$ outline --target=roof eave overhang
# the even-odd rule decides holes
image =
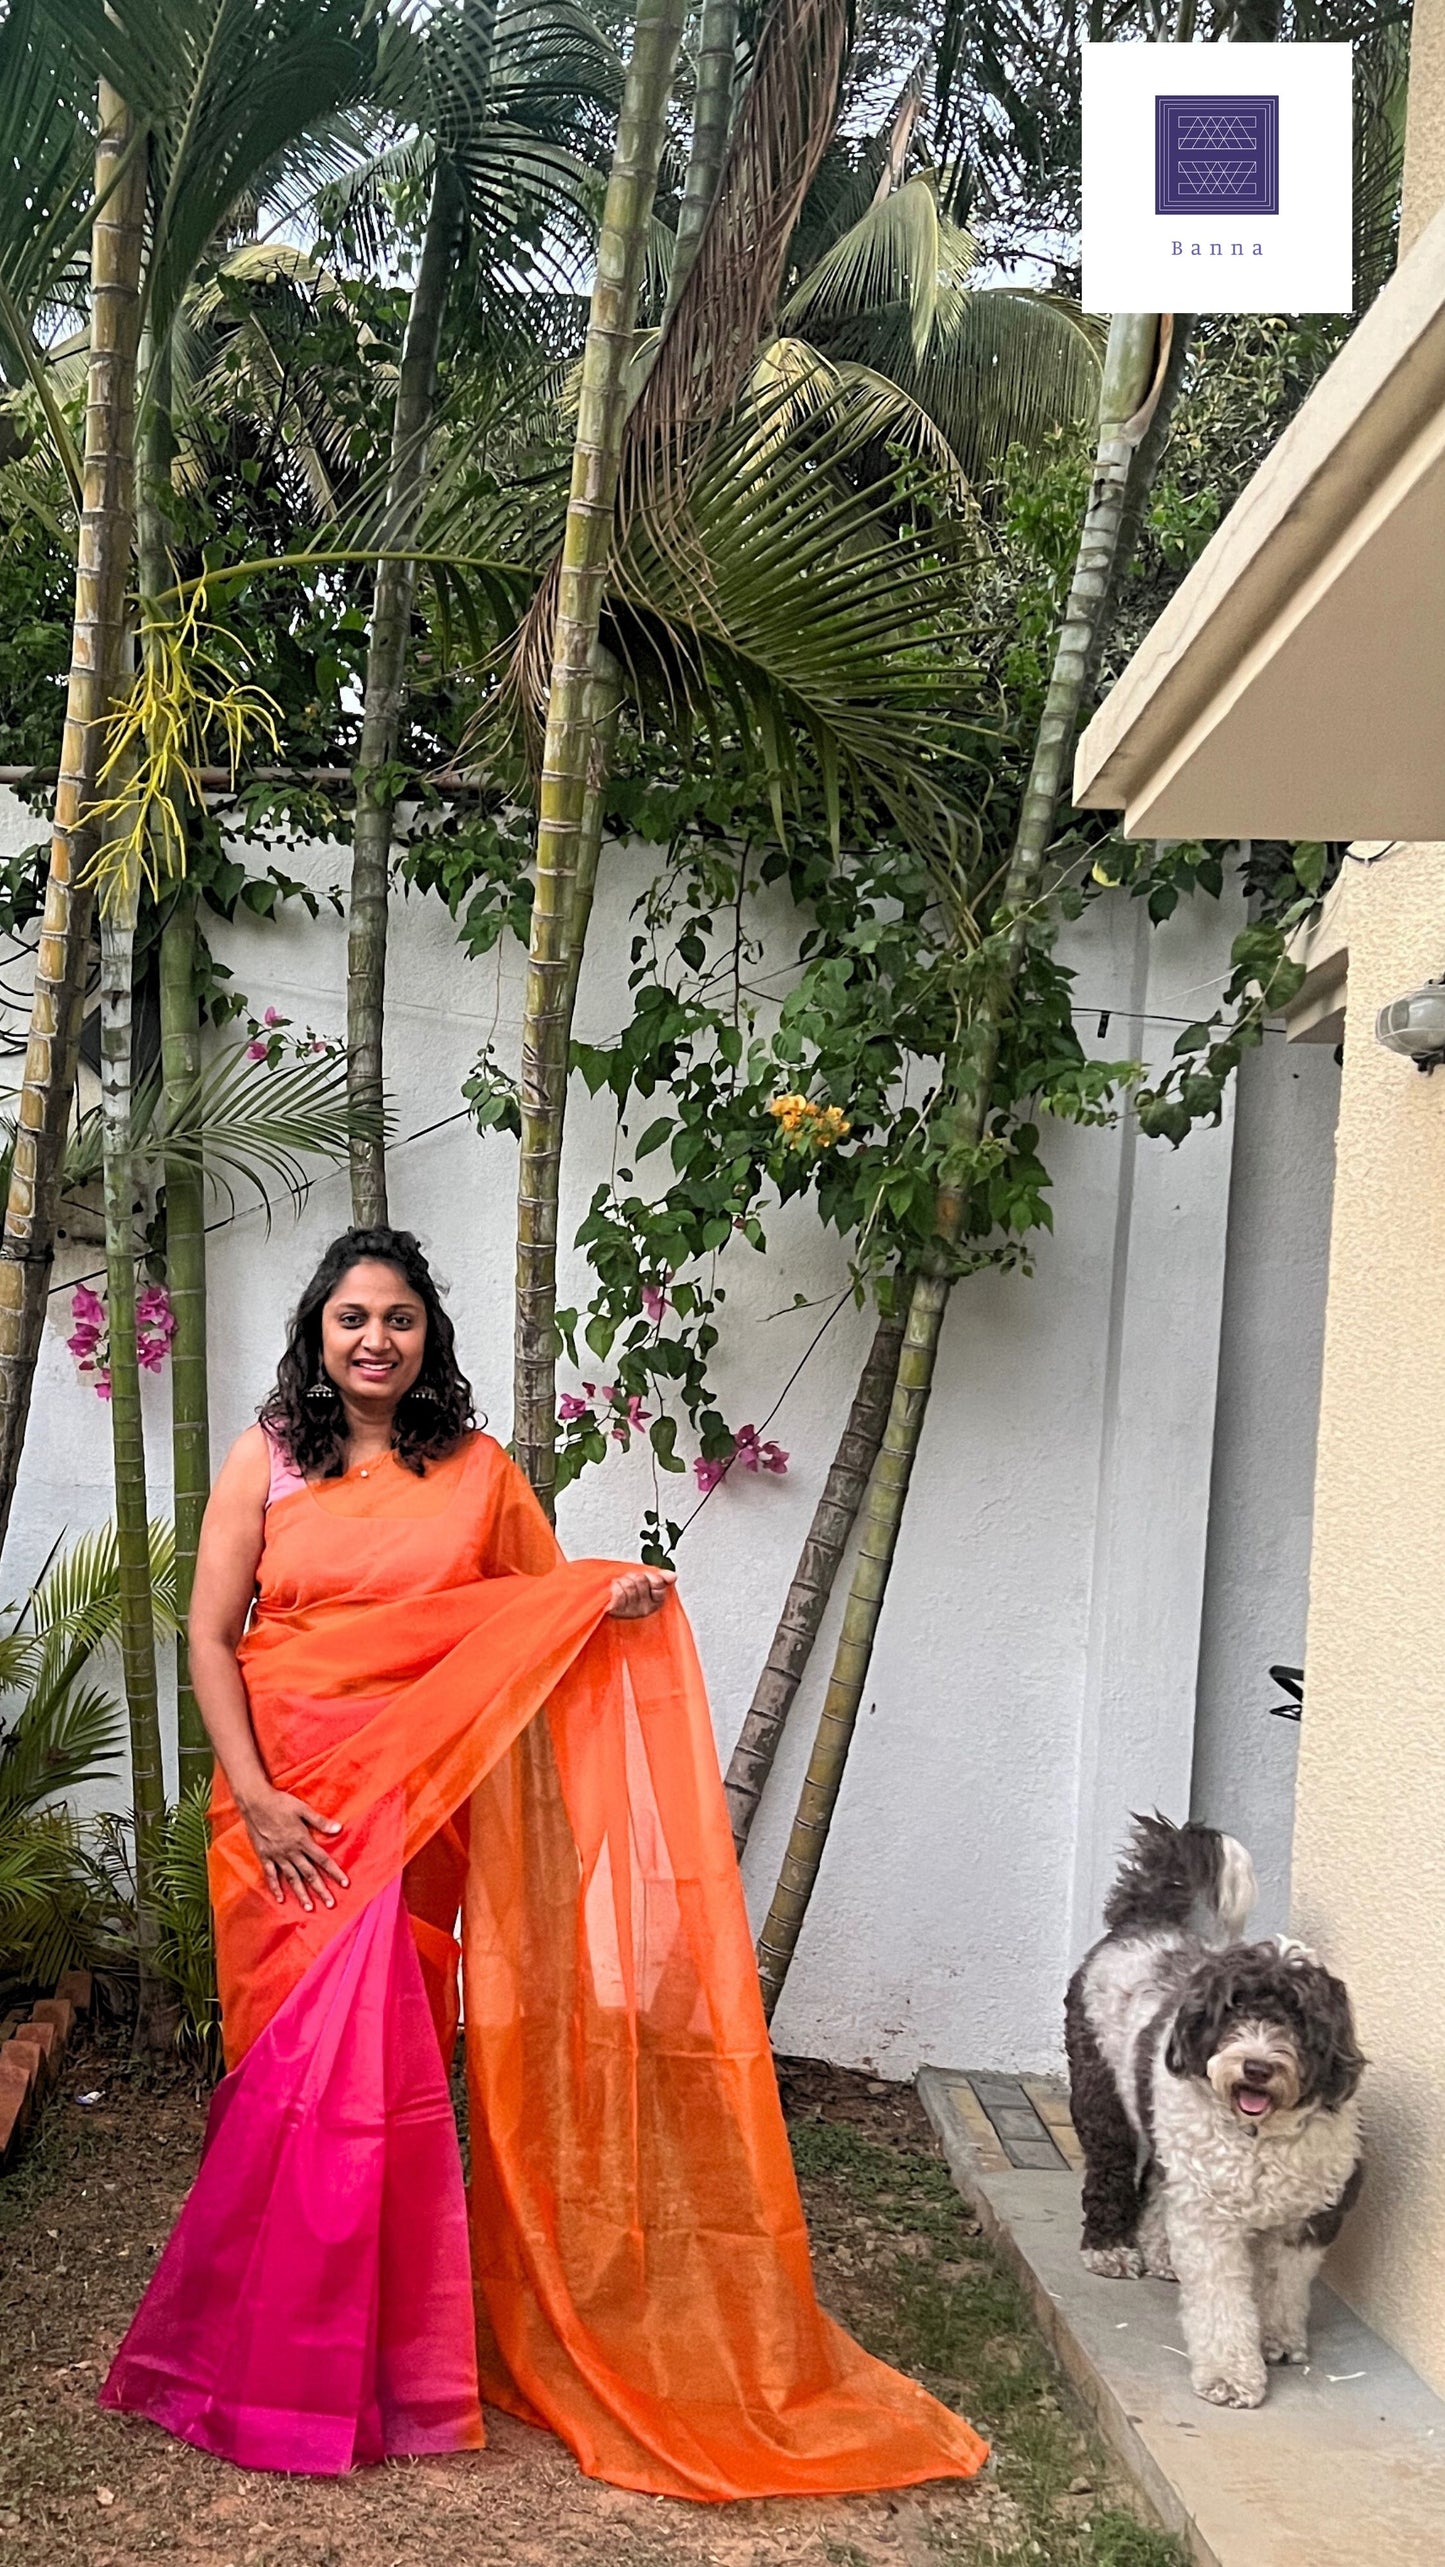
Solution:
[[[1087,727],[1077,750],[1073,799],[1082,807],[1123,808],[1128,836],[1408,838],[1445,836],[1445,489],[1445,209],[1429,225],[1250,483]]]

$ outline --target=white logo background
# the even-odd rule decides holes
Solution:
[[[1083,303],[1091,311],[1332,313],[1352,311],[1352,76],[1349,44],[1083,45]],[[1155,206],[1155,100],[1160,95],[1278,95],[1278,214],[1157,214]]]

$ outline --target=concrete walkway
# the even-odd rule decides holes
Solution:
[[[1079,2257],[1079,2177],[1071,2164],[1046,2164],[1035,2142],[1022,2165],[984,2113],[976,2090],[959,2071],[921,2070],[917,2084],[958,2185],[1021,2277],[1048,2336],[1088,2406],[1167,2527],[1185,2536],[1200,2567],[1445,2567],[1445,2404],[1325,2287],[1316,2285],[1310,2367],[1273,2372],[1267,2404],[1252,2413],[1216,2409],[1189,2390],[1174,2286],[1155,2282],[1111,2283],[1085,2273]],[[1030,2079],[1027,2095],[1066,2161],[1077,2154],[1061,2099]],[[992,2110],[1000,2080],[978,2080]]]

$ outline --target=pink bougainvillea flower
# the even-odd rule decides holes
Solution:
[[[655,1325],[660,1322],[669,1305],[667,1296],[660,1286],[652,1284],[642,1286],[641,1299],[644,1313],[649,1322]]]
[[[274,1027],[283,1025],[290,1021],[283,1018],[274,1006],[268,1006],[264,1013],[263,1021],[267,1026]]]
[[[651,1413],[643,1404],[639,1395],[632,1395],[627,1399],[626,1406],[627,1421],[632,1428],[641,1432],[650,1421]]]
[[[176,1320],[167,1289],[162,1285],[153,1283],[146,1286],[137,1299],[136,1312],[138,1323],[150,1329],[158,1329],[168,1340],[175,1334]]]
[[[75,1288],[72,1300],[72,1313],[77,1322],[103,1326],[106,1318],[105,1305],[99,1296],[83,1283]]]
[[[729,1465],[727,1459],[699,1456],[695,1460],[693,1466],[697,1486],[704,1495],[709,1495],[725,1476]]]
[[[560,1398],[558,1411],[561,1422],[569,1424],[589,1414],[588,1401],[574,1393],[567,1393]]]
[[[778,1475],[786,1474],[789,1466],[790,1456],[787,1451],[770,1441],[759,1448],[762,1465],[765,1470]]]
[[[746,1424],[737,1430],[735,1441],[735,1457],[747,1471],[755,1473],[759,1467],[760,1449],[757,1429],[751,1424]]]
[[[104,1401],[109,1402],[112,1396],[111,1380],[108,1371],[103,1371],[97,1379],[94,1386],[98,1397]]]
[[[269,1058],[269,1046],[266,1041],[258,1039],[251,1042],[245,1047],[245,1057],[252,1062],[263,1062]]]

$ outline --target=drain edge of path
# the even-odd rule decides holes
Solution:
[[[1043,2081],[924,2067],[916,2084],[957,2185],[1024,2287],[1043,2331],[1090,2413],[1166,2528],[1183,2536],[1198,2567],[1438,2567],[1445,2554],[1445,2403],[1326,2287],[1316,2284],[1310,2366],[1271,2372],[1269,2398],[1259,2411],[1224,2411],[1195,2398],[1189,2387],[1174,2286],[1157,2282],[1112,2283],[1086,2273],[1079,2258],[1079,2153],[1060,2090]],[[1009,2119],[1019,2103],[1003,2089],[1019,2084],[1064,2163],[1048,2164],[1033,2135]],[[1034,2143],[1023,2163],[1011,2162],[1007,2139],[1016,2130],[1015,2149]]]

